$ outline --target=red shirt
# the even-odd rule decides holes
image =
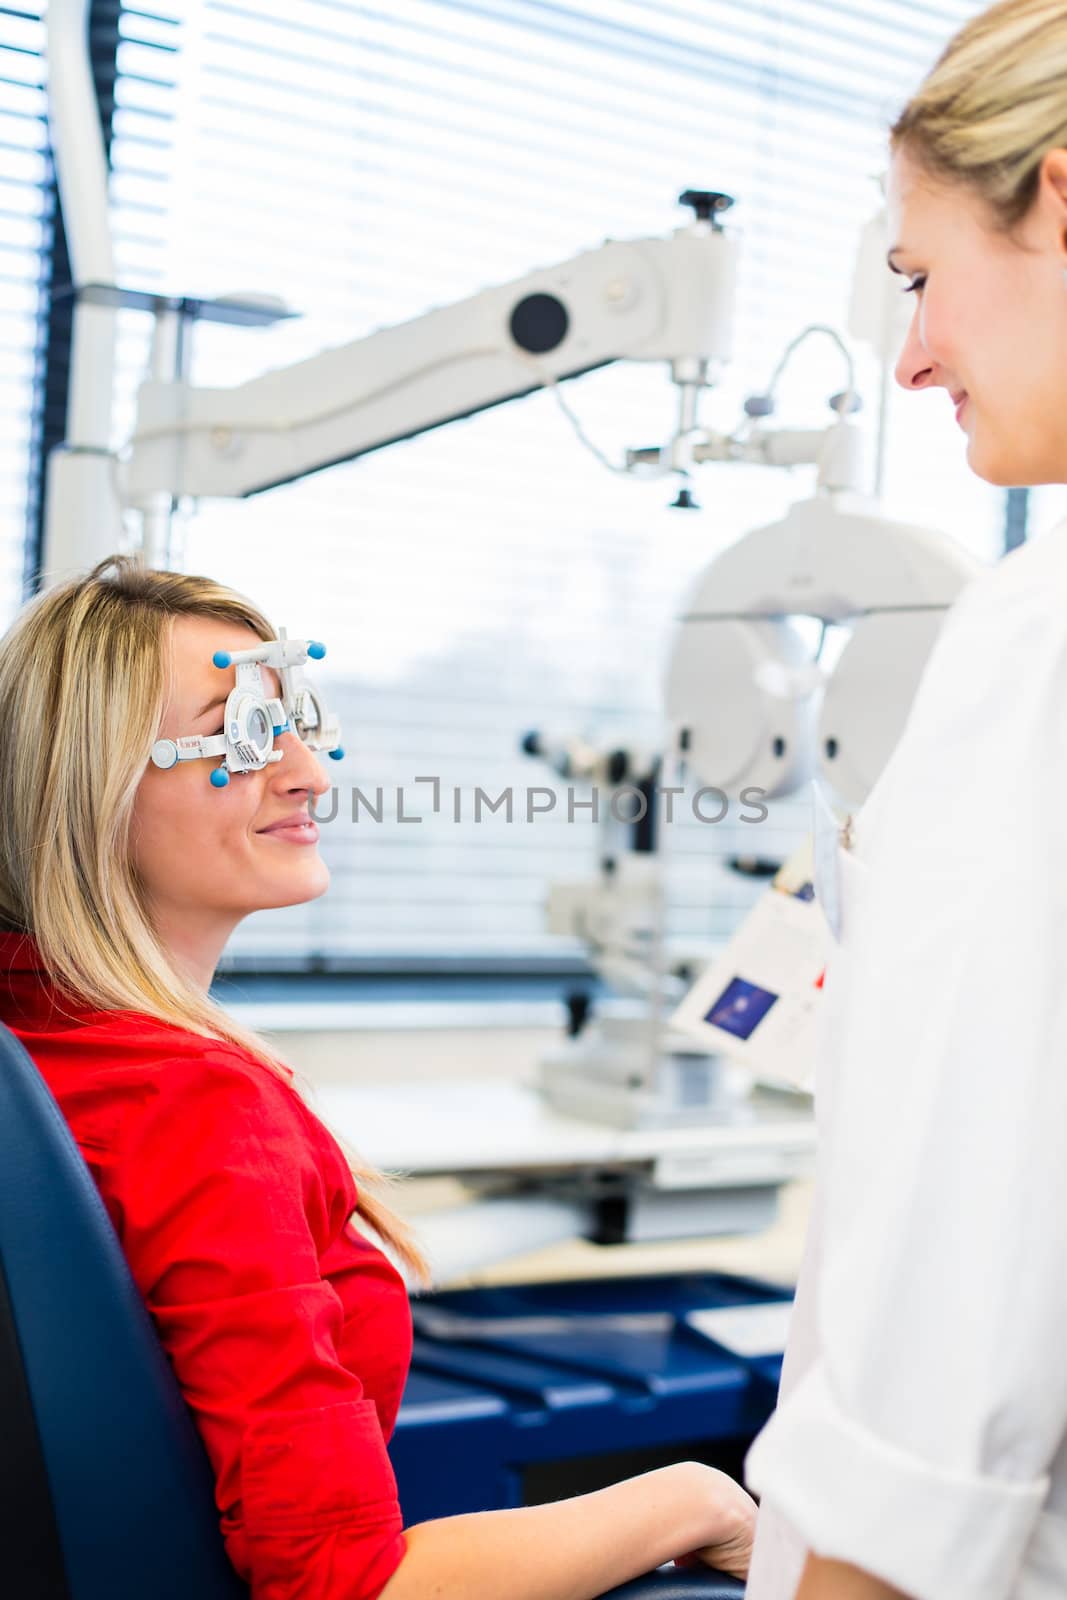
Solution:
[[[240,1049],[131,1012],[96,1012],[55,1004],[31,940],[0,932],[0,1017],[26,1047],[56,1099],[92,1172],[216,1473],[216,1499],[228,1555],[257,1600],[374,1600],[405,1554],[396,1485],[384,1443],[393,1429],[411,1357],[411,1318],[400,1275],[351,1223],[357,1192],[342,1150],[287,1081]]]

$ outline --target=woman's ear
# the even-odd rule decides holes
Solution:
[[[1055,222],[1062,242],[1067,230],[1067,149],[1057,148],[1048,151],[1042,161],[1039,174],[1038,199],[1049,211]]]

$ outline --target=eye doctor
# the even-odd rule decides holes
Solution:
[[[1067,1594],[1067,525],[1011,555],[970,586],[947,619],[898,747],[838,856],[842,918],[827,985],[828,1029],[818,1091],[821,1155],[816,1211],[801,1279],[779,1408],[749,1453],[747,1483],[763,1497],[748,1600],[1047,1600]],[[956,36],[892,129],[890,262],[916,306],[896,376],[906,390],[943,389],[965,435],[970,467],[993,485],[1067,483],[1067,7],[1062,0],[1007,0],[975,17]]]

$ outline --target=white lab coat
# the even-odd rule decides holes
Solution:
[[[971,584],[945,622],[897,750],[854,826],[854,853],[839,852],[842,927],[826,983],[827,1023],[816,1094],[820,1141],[818,1194],[777,1411],[749,1452],[746,1481],[764,1497],[747,1600],[790,1600],[809,1548],[868,1570],[918,1600],[1057,1600],[1067,1595],[1067,523],[1006,558]]]

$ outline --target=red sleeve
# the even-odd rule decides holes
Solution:
[[[216,1475],[216,1500],[229,1556],[257,1600],[374,1600],[405,1554],[396,1485],[375,1406],[338,1354],[344,1312],[337,1293],[319,1272],[319,1257],[339,1196],[329,1191],[302,1109],[291,1089],[268,1070],[220,1048],[201,1058],[163,1063],[139,1084],[135,1104],[124,1107],[119,1132],[100,1177],[129,1262],[205,1443]]]

